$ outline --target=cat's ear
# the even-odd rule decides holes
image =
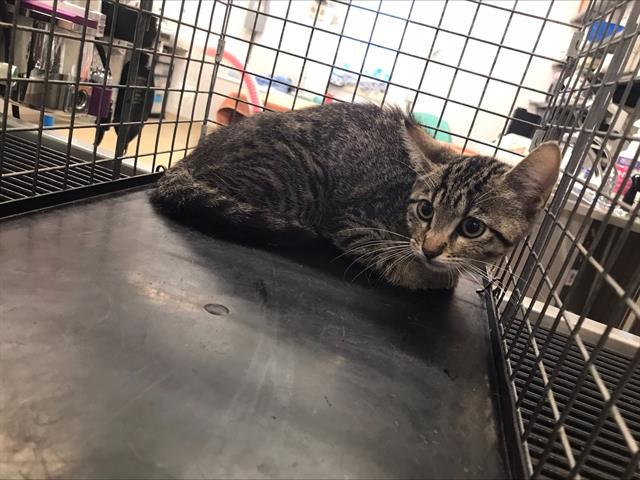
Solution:
[[[428,160],[435,164],[440,164],[447,163],[451,153],[445,146],[429,135],[425,131],[420,124],[411,117],[405,117],[405,125],[410,139],[418,148]]]
[[[556,142],[548,142],[541,145],[534,150],[510,171],[506,174],[506,182],[517,194],[522,196],[527,204],[536,210],[542,207],[546,202],[554,187],[558,177],[561,161],[561,150]]]

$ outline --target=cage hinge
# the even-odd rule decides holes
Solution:
[[[584,37],[584,30],[577,30],[573,35],[571,39],[570,44],[567,50],[567,58],[577,58],[579,51],[579,47],[581,44]]]

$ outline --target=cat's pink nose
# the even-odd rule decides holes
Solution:
[[[432,260],[442,254],[444,250],[447,245],[446,237],[443,235],[431,232],[433,233],[424,238],[422,245],[422,251],[425,256],[428,260]]]
[[[427,248],[423,245],[422,249],[423,253],[428,260],[434,259],[435,258],[442,254],[444,250],[444,245],[440,245],[435,249]]]

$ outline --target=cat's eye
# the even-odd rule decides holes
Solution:
[[[417,214],[420,219],[427,222],[433,218],[434,212],[433,205],[428,200],[423,200],[418,203],[417,208]]]
[[[459,230],[462,235],[469,238],[476,238],[483,234],[487,226],[481,221],[473,217],[466,218],[460,223]]]

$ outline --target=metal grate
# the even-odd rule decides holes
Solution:
[[[523,364],[527,370],[521,371],[513,378],[519,401],[525,431],[531,426],[528,446],[534,468],[538,466],[555,424],[553,410],[547,405],[543,406],[538,419],[533,423],[538,401],[543,393],[545,383],[540,371],[535,367],[536,355],[533,346],[517,336],[517,329],[523,324],[521,320],[514,322],[506,336],[507,342],[512,343],[516,355],[524,354]],[[619,427],[613,418],[608,416],[594,444],[581,473],[589,478],[612,479],[623,478],[631,456]],[[566,419],[565,426],[566,433],[571,443],[574,457],[578,457],[589,441],[594,426],[605,405],[592,374],[587,376],[581,385],[573,407]],[[560,410],[567,408],[567,401],[578,383],[581,370],[585,367],[585,361],[577,347],[572,345],[559,371],[554,393]],[[617,405],[635,440],[640,442],[640,369],[636,365],[620,396]],[[613,390],[630,367],[630,359],[609,350],[603,350],[595,363],[606,387]],[[562,443],[556,439],[548,459],[543,465],[540,473],[543,478],[563,479],[568,477],[571,469],[564,452]],[[543,342],[549,339],[549,350],[542,360],[546,369],[551,370],[559,361],[567,341],[566,335],[540,328],[535,337],[537,342]],[[529,386],[528,371],[536,372]],[[640,479],[640,472],[636,471],[631,478]],[[594,347],[587,344],[587,350],[590,354]]]
[[[557,83],[538,138],[560,140],[564,156],[562,176],[539,227],[493,270],[500,288],[495,293],[504,359],[507,363],[508,378],[514,387],[515,406],[520,422],[520,438],[526,447],[524,460],[532,477],[571,478],[638,478],[640,427],[640,388],[638,371],[640,344],[637,337],[627,335],[619,329],[638,332],[640,269],[630,250],[639,238],[638,203],[633,196],[625,195],[624,186],[631,183],[640,150],[629,154],[629,149],[639,138],[636,124],[640,112],[637,92],[640,3],[634,2],[614,2],[592,1],[581,17],[582,29],[574,39],[568,58]],[[612,346],[624,349],[625,357],[606,350]],[[586,334],[594,338],[590,347],[583,338]],[[626,159],[628,169],[620,169],[621,159]]]
[[[3,162],[4,174],[3,181],[0,185],[0,202],[5,202],[27,198],[34,195],[41,195],[58,192],[66,188],[80,188],[84,186],[112,181],[114,177],[113,170],[105,166],[71,156],[67,159],[60,151],[47,147],[41,147],[36,179],[36,164],[35,160],[38,148],[36,143],[14,135],[8,134],[5,138],[5,146]],[[121,174],[116,178],[127,178]]]
[[[637,178],[640,135],[640,83],[639,2],[631,0],[396,1],[144,0],[0,0],[0,94],[2,98],[0,133],[0,205],[15,204],[86,186],[117,185],[123,176],[151,181],[159,167],[167,167],[189,153],[209,130],[267,110],[285,111],[330,102],[370,102],[403,106],[415,114],[428,131],[463,154],[486,154],[514,163],[541,140],[558,140],[563,150],[562,176],[539,224],[500,264],[489,269],[487,283],[497,349],[515,425],[514,471],[533,478],[637,478],[640,339],[640,249],[639,203],[627,189]],[[522,144],[522,135],[534,138]]]

